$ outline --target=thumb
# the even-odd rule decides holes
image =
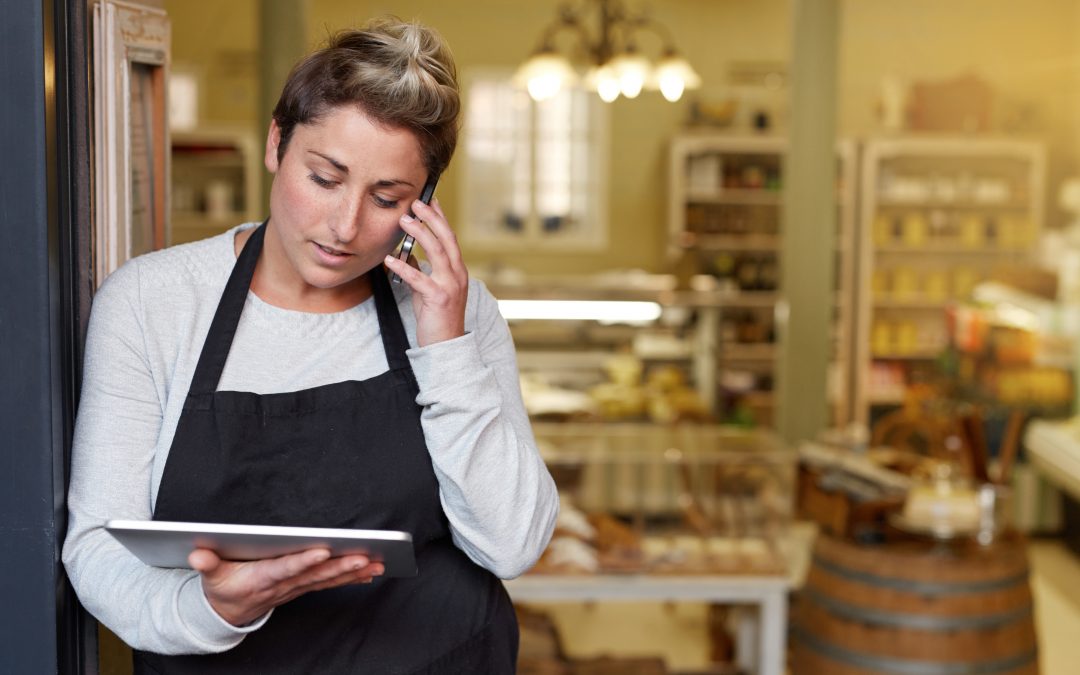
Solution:
[[[212,550],[200,548],[191,552],[188,557],[188,562],[194,570],[207,575],[217,569],[222,560]]]

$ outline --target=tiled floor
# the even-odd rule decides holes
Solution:
[[[644,603],[547,604],[543,609],[550,612],[559,627],[565,649],[573,656],[584,657],[605,654],[632,656],[662,655],[672,671],[704,670],[708,663],[707,617],[704,605],[689,603],[663,605]],[[1050,539],[1036,539],[1029,546],[1032,571],[1031,581],[1036,605],[1036,624],[1039,638],[1041,675],[1077,675],[1080,671],[1080,559],[1058,541]],[[805,561],[796,563],[795,577],[800,577]],[[802,534],[807,542],[812,538]]]

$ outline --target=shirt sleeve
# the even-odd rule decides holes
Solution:
[[[156,381],[147,355],[140,302],[138,262],[132,260],[108,278],[94,298],[87,338],[81,398],[75,426],[68,504],[69,526],[63,549],[63,563],[79,599],[89,612],[133,648],[164,654],[211,653],[230,649],[265,622],[268,615],[242,629],[230,625],[213,610],[203,592],[199,575],[193,571],[155,568],[142,563],[103,529],[107,519],[149,520],[152,516],[151,485],[155,449],[162,426],[165,386]]]
[[[480,282],[475,281],[469,301],[475,303],[475,329],[461,337],[407,351],[419,385],[418,404],[423,407],[421,422],[440,488],[440,498],[451,527],[453,540],[472,560],[504,580],[521,575],[535,564],[551,537],[559,507],[556,487],[539,453],[523,403],[513,341],[494,298]]]

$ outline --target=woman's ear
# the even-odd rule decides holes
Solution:
[[[264,158],[264,164],[270,173],[276,173],[279,165],[278,154],[281,138],[280,129],[275,120],[272,119],[269,127]]]

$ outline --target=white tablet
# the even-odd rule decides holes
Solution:
[[[159,521],[108,520],[105,529],[141,560],[151,566],[173,568],[191,568],[186,559],[195,548],[209,548],[226,560],[252,560],[270,558],[318,547],[327,548],[334,557],[350,554],[363,554],[385,566],[385,576],[413,576],[417,574],[411,535],[403,531],[318,528]]]

